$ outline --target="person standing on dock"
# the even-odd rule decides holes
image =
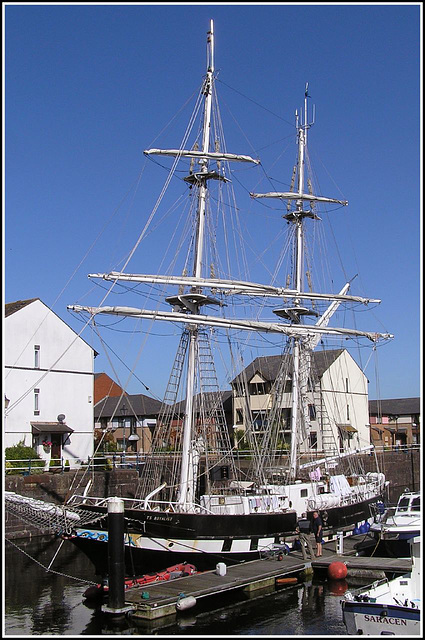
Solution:
[[[306,548],[307,547],[312,560],[315,556],[311,538],[311,534],[312,532],[310,520],[308,520],[304,512],[301,517],[298,521],[296,530],[299,536],[303,558],[305,560],[307,559],[307,555]]]
[[[323,522],[320,516],[318,511],[313,511],[313,521],[312,525],[313,531],[315,537],[316,545],[316,557],[322,557],[322,542]]]

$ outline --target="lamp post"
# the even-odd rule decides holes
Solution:
[[[121,410],[123,423],[122,428],[123,426],[123,460],[125,463],[126,443],[126,425],[125,418],[126,406],[124,402],[121,408]]]

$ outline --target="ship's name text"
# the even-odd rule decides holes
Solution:
[[[365,615],[365,620],[368,621],[380,623],[384,623],[394,625],[406,626],[408,621],[397,618],[382,616],[369,615]]]

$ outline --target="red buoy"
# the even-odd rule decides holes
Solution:
[[[334,580],[343,579],[347,576],[347,568],[345,564],[341,562],[332,562],[328,568],[328,577]]]

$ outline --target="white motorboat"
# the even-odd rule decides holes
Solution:
[[[373,534],[377,543],[381,544],[387,555],[398,557],[408,557],[410,554],[410,548],[409,541],[415,537],[419,536],[421,532],[421,519],[420,492],[414,492],[407,490],[400,496],[396,506],[385,510],[381,517],[374,523],[370,527],[370,533]]]
[[[368,589],[357,593],[346,592],[342,601],[343,620],[349,635],[420,635],[421,590],[420,563],[420,536],[411,541],[412,568],[411,572],[395,579],[376,582]]]

